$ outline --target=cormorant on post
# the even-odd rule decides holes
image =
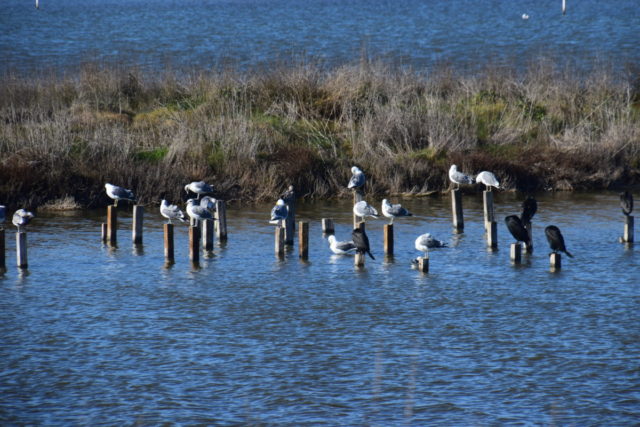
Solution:
[[[512,236],[519,242],[523,242],[529,246],[531,242],[528,233],[523,224],[520,218],[516,215],[511,215],[506,217],[505,218],[505,222],[508,229]]]
[[[620,193],[620,204],[622,209],[623,215],[628,216],[632,213],[633,209],[633,198],[632,194],[627,191],[624,191],[626,192]]]
[[[558,227],[551,225],[545,228],[545,234],[551,248],[554,253],[560,252],[564,252],[570,257],[574,256],[566,250],[564,239]]]
[[[368,237],[364,231],[358,228],[353,230],[352,235],[352,240],[356,247],[356,252],[361,254],[366,253],[373,259],[375,260],[374,256],[370,253],[370,246]]]

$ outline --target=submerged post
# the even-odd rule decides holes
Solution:
[[[203,249],[207,251],[212,251],[213,249],[214,223],[213,219],[207,219],[202,222],[202,239]]]
[[[387,255],[393,255],[394,249],[394,243],[393,224],[385,224],[383,229],[384,239],[384,253]]]
[[[626,216],[625,215],[624,233],[623,231],[622,242],[625,243],[633,243],[634,241],[634,217],[630,215]]]
[[[113,205],[109,205],[107,208],[107,239],[108,243],[114,245],[117,241],[117,207]]]
[[[334,234],[335,231],[334,228],[333,220],[328,218],[323,218],[322,221],[322,230],[324,234]]]
[[[27,250],[27,236],[26,232],[22,231],[16,233],[16,244],[17,264],[18,268],[26,269],[28,267]]]
[[[425,257],[419,257],[417,258],[418,266],[418,270],[422,273],[428,273],[429,271],[429,259],[428,255],[423,256]]]
[[[550,267],[551,271],[556,271],[561,269],[561,255],[562,254],[554,252],[550,254]]]
[[[174,235],[173,224],[165,223],[163,229],[164,227],[164,250],[165,260],[170,263],[174,263]]]
[[[565,15],[566,13],[566,0],[562,0],[562,14]]]
[[[227,229],[226,210],[226,206],[224,200],[216,200],[216,225],[217,237],[219,241],[227,241]]]
[[[354,265],[357,267],[363,267],[365,264],[365,253],[359,253],[359,252],[355,254],[354,261]]]
[[[496,221],[492,221],[490,222],[486,222],[485,225],[487,236],[487,246],[491,248],[492,249],[497,249],[498,245],[497,234],[497,225]]]
[[[0,271],[4,271],[6,269],[5,250],[6,252],[5,234],[5,230],[2,228],[0,228]]]
[[[285,231],[283,225],[279,225],[275,227],[275,252],[278,257],[283,257],[285,250],[285,237],[284,235]]]
[[[134,244],[142,244],[143,240],[143,224],[144,206],[133,205],[133,218],[132,235],[132,239]]]
[[[513,264],[520,264],[521,262],[521,254],[522,248],[520,242],[511,244],[510,249],[510,258]]]
[[[464,229],[463,213],[462,204],[462,192],[458,189],[454,189],[451,191],[452,199],[452,205],[453,225],[455,233],[462,233]]]
[[[364,200],[363,194],[361,193],[359,189],[355,188],[353,192],[353,198],[354,202],[353,203],[354,205],[359,202],[363,200]],[[354,228],[358,228],[358,223],[359,223],[364,219],[353,213],[353,218]]]
[[[299,234],[298,238],[299,250],[299,257],[303,259],[308,259],[309,245],[309,223],[305,221],[299,221]]]
[[[189,256],[192,264],[199,264],[199,250],[200,232],[200,228],[197,226],[189,226]]]
[[[483,193],[484,220],[486,224],[494,221],[494,213],[493,196],[493,192],[484,190]]]

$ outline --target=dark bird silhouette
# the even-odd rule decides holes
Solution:
[[[531,220],[537,211],[537,201],[533,197],[529,196],[523,201],[522,206],[522,213],[520,218],[523,224],[531,223]]]
[[[633,198],[632,194],[627,191],[620,193],[620,203],[624,216],[628,216],[632,213],[633,209]]]
[[[283,199],[286,204],[289,205],[296,200],[296,194],[293,185],[290,185],[287,190],[283,192],[280,198]]]
[[[523,242],[529,246],[531,242],[530,241],[528,233],[523,224],[520,218],[516,215],[512,215],[505,217],[505,222],[508,229],[512,236],[519,242]]]
[[[365,232],[358,228],[353,230],[352,235],[352,240],[356,247],[356,253],[367,253],[371,258],[375,260],[374,256],[371,254],[369,240]]]
[[[566,250],[564,239],[558,227],[551,225],[545,228],[545,234],[551,248],[554,253],[560,252],[564,252],[570,257],[574,256]]]

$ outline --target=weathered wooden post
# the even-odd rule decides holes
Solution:
[[[429,259],[428,254],[424,254],[426,255],[423,257],[418,257],[417,260],[418,264],[417,265],[417,269],[422,273],[428,273],[429,271]]]
[[[493,192],[484,190],[483,193],[483,198],[484,218],[485,224],[488,225],[487,223],[491,222],[495,220],[494,215]]]
[[[20,232],[16,232],[16,244],[17,264],[18,268],[25,269],[28,267],[27,248],[27,236],[26,232],[22,231]]]
[[[109,244],[114,245],[117,243],[117,207],[113,205],[109,205],[107,208],[107,240]]]
[[[556,271],[561,269],[561,254],[559,253],[554,252],[550,254],[550,267],[551,271]]]
[[[363,221],[361,221],[356,224],[355,228],[357,228],[363,231],[364,233],[365,229],[365,222]]]
[[[191,262],[195,265],[199,263],[199,254],[200,232],[200,228],[197,226],[189,226],[189,255]]]
[[[562,0],[562,14],[565,15],[566,13],[566,0]]]
[[[353,192],[353,203],[354,205],[359,202],[363,200],[364,200],[363,194],[361,193],[359,189],[355,188]],[[357,216],[354,212],[353,217],[354,228],[358,228],[358,224],[364,219],[358,216]]]
[[[298,238],[299,250],[299,257],[305,260],[308,259],[309,245],[309,223],[305,221],[299,221],[299,234]]]
[[[166,262],[170,263],[174,263],[174,233],[173,224],[165,223],[163,229],[164,227],[164,253]]]
[[[393,224],[385,224],[383,229],[384,243],[384,253],[387,255],[393,255],[394,249],[394,243]]]
[[[2,271],[6,270],[6,264],[5,253],[6,249],[5,236],[5,232],[4,228],[0,228],[0,271]]]
[[[522,247],[520,242],[511,244],[510,249],[510,258],[513,264],[520,264],[521,262],[521,257]]]
[[[226,210],[226,206],[224,200],[216,200],[216,213],[215,217],[216,221],[216,232],[219,243],[227,240],[227,229]]]
[[[104,243],[108,242],[107,241],[108,231],[108,227],[106,223],[102,223],[101,226],[101,241]]]
[[[142,244],[143,240],[143,224],[144,206],[134,205],[133,208],[133,214],[132,237],[133,243],[137,245]]]
[[[462,233],[464,229],[463,213],[462,202],[462,194],[460,189],[454,189],[451,191],[452,199],[452,210],[454,233]]]
[[[285,220],[285,244],[289,245],[293,245],[294,241],[295,229],[295,198],[291,198],[285,202],[288,207],[288,212],[287,216]]]
[[[278,257],[283,257],[285,252],[285,237],[284,235],[285,231],[283,226],[279,224],[279,225],[275,227],[275,252]]]
[[[207,251],[212,251],[213,249],[214,223],[214,219],[207,219],[202,222],[202,239],[203,249]]]
[[[497,234],[497,224],[495,220],[490,222],[485,222],[485,226],[487,235],[487,246],[492,249],[497,249],[498,245]]]
[[[633,243],[634,241],[634,217],[630,215],[625,215],[624,232],[623,231],[622,242],[625,243]]]
[[[324,234],[334,234],[335,230],[334,227],[333,220],[328,218],[323,218],[322,221],[322,230]]]
[[[356,253],[354,259],[354,265],[357,267],[363,267],[365,264],[365,253]]]

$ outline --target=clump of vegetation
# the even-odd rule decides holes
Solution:
[[[445,68],[425,74],[390,68],[381,64],[363,62],[327,70],[309,64],[265,72],[210,73],[152,76],[138,72],[87,67],[74,77],[30,79],[10,75],[0,76],[0,198],[6,204],[35,206],[67,196],[87,207],[108,204],[102,185],[108,181],[134,190],[141,202],[156,202],[162,197],[178,201],[185,182],[202,179],[215,184],[222,198],[241,200],[271,199],[292,183],[305,197],[339,197],[345,194],[351,165],[358,165],[369,175],[368,193],[425,193],[448,188],[447,169],[452,162],[467,171],[493,170],[509,188],[529,191],[562,188],[604,188],[637,183],[640,176],[640,117],[638,106],[638,76],[619,76],[602,69],[587,75],[541,63],[520,74],[491,69],[470,77]]]

